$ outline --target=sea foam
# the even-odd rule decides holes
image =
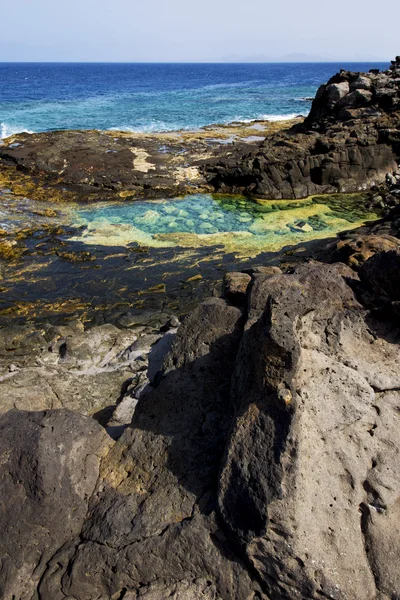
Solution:
[[[34,132],[30,130],[18,125],[12,126],[2,122],[0,124],[0,139],[4,139],[13,135],[20,133],[34,133]]]

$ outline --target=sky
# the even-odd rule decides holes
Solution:
[[[0,62],[14,61],[163,62],[205,62],[321,61],[388,61],[400,52],[398,29],[400,18],[400,3],[396,0],[362,0],[291,0],[41,0],[0,0]]]

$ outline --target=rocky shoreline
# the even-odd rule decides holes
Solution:
[[[300,118],[282,122],[256,121],[249,123],[233,123],[229,125],[214,125],[192,132],[182,131],[152,134],[111,131],[58,131],[46,133],[28,134],[21,133],[5,139],[0,147],[0,186],[11,189],[14,193],[23,194],[35,200],[56,202],[77,201],[81,202],[163,198],[203,192],[213,192],[213,186],[209,184],[203,173],[203,163],[215,155],[230,153],[231,147],[239,146],[244,151],[258,146],[265,137],[304,119]]]
[[[122,312],[114,320],[87,329],[80,318],[61,324],[19,324],[0,330],[0,417],[1,529],[0,596],[6,600],[221,600],[394,600],[400,596],[400,478],[399,463],[400,349],[400,190],[399,155],[400,57],[389,72],[362,74],[342,72],[320,89],[308,118],[288,130],[271,132],[263,141],[216,144],[212,156],[173,166],[154,160],[155,169],[144,170],[150,158],[148,137],[140,141],[148,156],[132,150],[130,135],[112,139],[121,156],[110,171],[109,134],[72,132],[16,136],[0,148],[0,179],[23,192],[37,189],[38,198],[98,198],[168,195],[193,189],[193,179],[177,180],[176,170],[198,168],[203,188],[271,198],[295,198],[312,193],[367,190],[369,207],[380,207],[383,218],[330,240],[291,249],[273,263],[253,262],[226,273],[223,283],[212,286],[212,296],[179,318],[172,311],[154,310],[153,315]],[[132,173],[132,159],[142,168]]]
[[[198,132],[181,132],[156,135],[90,131],[61,131],[31,135],[21,134],[8,138],[0,148],[0,183],[5,187],[11,186],[36,199],[69,200],[100,200],[171,197],[198,192],[212,191],[274,199],[303,198],[314,194],[359,191],[383,183],[387,174],[396,171],[400,155],[398,95],[399,91],[400,62],[394,61],[389,71],[361,74],[342,71],[319,89],[309,115],[304,121],[279,124],[260,122],[244,125],[218,126]]]

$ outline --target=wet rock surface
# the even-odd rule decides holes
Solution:
[[[206,159],[237,143],[242,148],[251,148],[258,142],[248,141],[257,131],[257,137],[271,133],[283,127],[283,123],[255,122],[248,124],[234,123],[230,125],[210,126],[195,132],[175,132],[153,134],[89,131],[60,131],[36,134],[20,134],[8,138],[0,148],[0,184],[28,197],[38,200],[68,201],[114,200],[142,198],[161,198],[213,190],[199,168]]]

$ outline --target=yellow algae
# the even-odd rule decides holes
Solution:
[[[229,138],[239,139],[249,137],[253,135],[262,136],[272,135],[278,131],[282,131],[302,122],[304,118],[294,118],[296,119],[278,121],[258,120],[251,121],[247,123],[239,122],[235,122],[224,124],[214,124],[203,127],[196,130],[181,130],[165,132],[158,132],[153,134],[138,132],[111,130],[104,132],[111,137],[124,138],[133,138],[139,140],[157,140],[163,143],[193,143],[201,141],[213,141],[231,139]]]
[[[178,182],[195,181],[200,180],[201,176],[198,167],[179,167],[175,170],[174,174]]]
[[[133,162],[133,166],[134,170],[139,171],[146,173],[150,170],[154,170],[156,168],[154,164],[149,162],[148,159],[150,155],[145,149],[133,147],[129,149],[135,156]]]
[[[136,194],[137,193],[133,190],[123,190],[119,192],[118,193],[118,197],[124,199],[130,198],[135,196]]]
[[[164,293],[166,292],[166,288],[165,284],[158,284],[148,288],[147,290],[144,290],[144,292],[159,293]]]
[[[196,274],[198,275],[195,275],[187,279],[186,281],[189,282],[197,281],[202,279],[202,275],[200,274]]]
[[[13,167],[6,166],[1,163],[0,170],[0,188],[9,188],[14,195],[28,197],[33,200],[44,202],[72,202],[76,200],[79,195],[58,187],[60,183],[56,181],[48,182],[44,182],[40,180],[40,176],[28,175],[20,171]]]

